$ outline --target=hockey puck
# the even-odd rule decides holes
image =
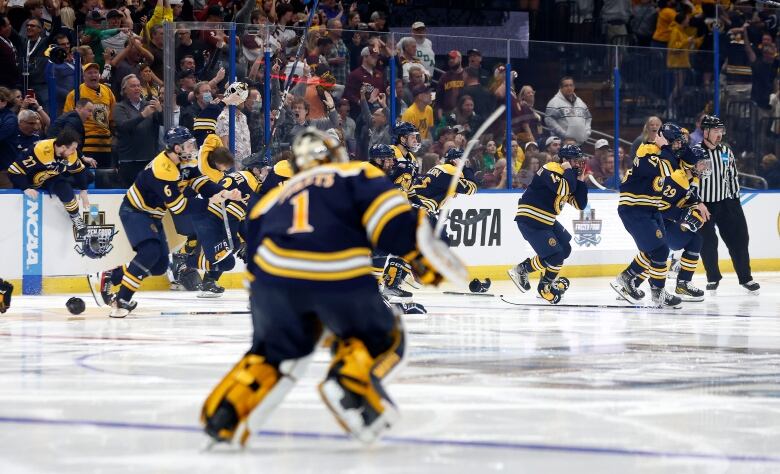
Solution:
[[[71,297],[66,303],[66,307],[71,314],[77,315],[82,313],[85,309],[85,302],[81,298],[75,297]]]

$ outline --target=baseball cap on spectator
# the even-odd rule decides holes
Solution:
[[[96,9],[92,10],[87,14],[86,19],[89,20],[99,22],[105,19],[101,13]]]
[[[455,50],[451,50],[450,52],[449,50],[448,56],[449,58],[456,59],[461,58],[461,54],[459,51]]]
[[[411,29],[414,30],[421,29],[425,29],[426,27],[426,26],[423,22],[419,21],[412,23]]]
[[[477,49],[469,49],[467,52],[467,57],[469,57],[473,55],[476,55],[482,57],[482,56],[481,52]]]
[[[111,10],[106,14],[106,18],[108,19],[115,18],[122,18],[123,16],[119,11],[115,10]]]
[[[87,63],[82,66],[83,73],[84,71],[85,73],[88,69],[93,67],[99,71],[100,71],[100,66],[96,63]]]
[[[218,17],[222,18],[224,16],[224,12],[222,6],[218,4],[208,6],[206,18],[207,17]]]
[[[430,87],[423,85],[416,87],[412,90],[412,95],[416,97],[417,95],[426,93],[430,93],[431,91]]]
[[[600,139],[595,142],[595,149],[600,149],[604,147],[609,147],[609,142],[605,139]]]
[[[373,51],[371,51],[369,47],[364,47],[361,51],[361,57],[368,56],[371,54],[378,54],[377,52]]]
[[[528,151],[528,149],[530,146],[534,146],[538,151],[538,146],[536,142],[532,141],[528,141],[524,146],[524,151]]]
[[[555,142],[556,142],[559,144],[561,143],[561,139],[559,137],[555,136],[551,136],[547,138],[545,142],[545,147],[546,147]]]
[[[196,77],[195,71],[192,69],[186,69],[179,71],[176,76],[176,79],[179,80],[189,77]]]

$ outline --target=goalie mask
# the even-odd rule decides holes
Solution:
[[[292,144],[292,151],[294,155],[294,159],[292,165],[295,173],[318,166],[325,163],[344,163],[350,161],[343,146],[330,135],[312,127],[308,127],[295,138]]]
[[[224,96],[223,101],[229,105],[236,105],[244,102],[247,98],[249,93],[249,89],[247,84],[243,82],[234,82],[226,87]]]

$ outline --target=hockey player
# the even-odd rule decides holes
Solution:
[[[463,150],[452,148],[445,153],[442,159],[443,163],[435,166],[424,175],[419,177],[408,193],[410,202],[417,204],[428,211],[429,215],[435,217],[447,199],[453,196],[449,194],[449,188],[452,177],[457,171],[458,161],[464,159]],[[477,189],[473,171],[470,167],[465,166],[456,186],[455,194],[465,194],[470,195],[475,193]]]
[[[187,199],[179,189],[182,168],[197,166],[197,157],[195,140],[189,130],[183,127],[174,127],[166,132],[164,140],[166,148],[158,155],[140,172],[132,186],[128,189],[119,211],[119,216],[128,239],[136,255],[130,263],[94,275],[91,284],[97,285],[104,301],[112,307],[109,317],[123,318],[138,305],[131,298],[139,288],[144,278],[151,275],[162,275],[168,267],[168,246],[161,219],[169,209],[172,214],[182,213],[187,204]],[[210,202],[222,202],[228,199],[239,199],[241,194],[237,191],[228,191],[201,179],[203,186],[199,191],[205,196],[210,196]],[[121,285],[117,293],[111,293],[111,285]],[[214,190],[214,194],[209,193],[210,189]]]
[[[246,233],[239,230],[244,226],[247,212],[247,204],[252,196],[259,190],[260,184],[250,171],[231,171],[234,167],[234,156],[222,143],[221,139],[216,134],[211,134],[206,137],[199,154],[199,168],[204,175],[195,181],[196,186],[199,180],[208,179],[227,190],[238,190],[241,199],[224,203],[208,203],[200,213],[192,216],[193,224],[201,250],[196,262],[188,262],[189,266],[199,268],[205,272],[198,297],[202,298],[219,297],[224,293],[224,289],[217,282],[223,273],[234,268],[236,256],[240,249],[240,241]]]
[[[341,426],[361,442],[373,442],[398,419],[398,412],[382,384],[399,365],[405,352],[404,328],[383,301],[371,276],[371,248],[380,248],[406,257],[423,283],[439,284],[443,274],[465,281],[466,271],[444,243],[434,237],[424,214],[415,210],[380,170],[365,162],[347,162],[346,150],[325,134],[309,127],[293,141],[295,175],[284,186],[270,191],[250,212],[250,293],[254,330],[253,347],[214,388],[203,405],[201,419],[207,434],[216,442],[230,442],[254,411],[253,425],[271,413],[302,374],[325,327],[335,335],[330,366],[325,380],[319,385],[320,395]],[[245,428],[239,439],[244,444],[250,432]]]
[[[698,263],[702,243],[702,239],[698,231],[706,220],[699,209],[698,183],[700,177],[707,176],[711,170],[711,163],[706,152],[699,144],[693,147],[685,147],[685,152],[681,154],[681,167],[672,172],[670,179],[665,179],[661,199],[660,211],[664,221],[667,242],[671,250],[683,250],[679,263],[680,268],[677,274],[675,293],[683,301],[704,301],[704,291],[694,286],[691,281]],[[634,280],[637,289],[650,274],[646,270]],[[692,175],[690,180],[684,169],[689,169]]]
[[[85,208],[89,208],[89,203],[87,189],[92,177],[77,155],[77,150],[79,138],[76,132],[71,129],[65,129],[59,133],[56,138],[43,140],[37,142],[29,155],[12,163],[8,170],[9,176],[15,188],[22,190],[30,199],[37,199],[40,188],[56,195],[62,203],[70,218],[74,229],[74,234],[78,237],[84,237],[87,231],[86,226],[79,212],[79,203],[75,197],[73,188],[66,176],[70,175],[79,189],[79,196]]]
[[[392,172],[388,175],[394,183],[407,194],[411,188],[418,173],[419,169],[419,162],[414,154],[421,148],[420,134],[417,128],[412,124],[408,122],[397,122],[393,130],[394,142],[393,148],[395,152],[396,162]]]
[[[665,292],[665,284],[668,270],[667,259],[669,252],[666,229],[660,211],[662,193],[674,169],[669,156],[675,157],[683,145],[683,134],[680,127],[667,122],[662,126],[655,143],[647,143],[640,146],[634,158],[632,168],[627,171],[621,183],[618,213],[626,229],[633,238],[640,252],[626,269],[609,285],[626,301],[636,304],[640,302],[645,294],[636,288],[635,281],[637,276],[647,271],[650,280],[652,303],[657,307],[679,307],[681,298]]]
[[[569,286],[568,279],[557,277],[564,261],[571,253],[571,235],[556,219],[563,209],[564,204],[568,203],[578,209],[584,209],[588,203],[587,188],[582,171],[587,161],[578,145],[563,145],[558,154],[561,163],[549,162],[541,168],[519,200],[515,220],[522,235],[538,255],[528,258],[508,271],[509,276],[522,293],[531,289],[529,274],[538,271],[543,272],[536,290],[542,298],[552,304],[557,304]]]
[[[0,278],[0,314],[5,313],[10,306],[11,302],[12,293],[14,288],[12,284]]]

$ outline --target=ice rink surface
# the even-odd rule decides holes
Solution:
[[[512,289],[509,282],[495,283],[491,291],[528,306],[514,306],[492,297],[446,295],[430,291],[416,293],[430,314],[404,316],[408,337],[407,365],[387,387],[402,412],[402,420],[378,443],[367,448],[345,436],[319,398],[315,388],[326,370],[329,354],[320,348],[306,376],[263,427],[256,429],[245,451],[200,452],[204,441],[197,418],[206,394],[250,346],[251,324],[247,314],[181,314],[192,311],[246,311],[246,293],[231,290],[220,300],[199,300],[189,293],[141,292],[138,310],[125,320],[111,320],[86,295],[87,311],[76,319],[63,308],[68,295],[14,298],[12,309],[0,318],[0,473],[16,474],[45,472],[68,473],[447,473],[530,472],[553,473],[775,473],[780,472],[780,274],[755,274],[762,287],[760,296],[748,296],[730,275],[723,281],[717,297],[676,310],[620,309],[606,278],[574,279],[563,304],[588,306],[552,306]]]

